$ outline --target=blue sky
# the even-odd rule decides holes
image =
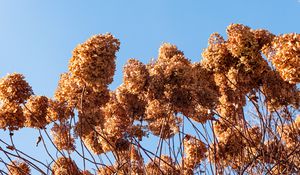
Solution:
[[[169,42],[176,45],[193,61],[200,61],[202,49],[206,47],[209,35],[214,32],[218,32],[225,36],[226,27],[231,23],[241,23],[254,28],[265,28],[276,34],[295,32],[300,32],[300,2],[296,0],[253,0],[249,1],[235,0],[197,0],[188,0],[184,1],[174,0],[153,0],[149,1],[135,0],[119,1],[115,0],[105,1],[83,1],[77,0],[67,1],[46,1],[30,0],[24,1],[0,0],[0,76],[15,72],[23,73],[37,95],[46,95],[51,97],[56,87],[60,74],[67,71],[68,61],[75,46],[95,34],[110,32],[121,40],[121,48],[117,55],[117,69],[111,89],[115,89],[122,82],[122,67],[128,58],[136,58],[145,63],[157,56],[159,46],[164,42]],[[26,130],[20,139],[26,141],[35,139],[37,134]],[[25,143],[20,145],[28,148],[29,153],[35,154]]]

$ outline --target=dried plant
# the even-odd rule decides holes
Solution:
[[[66,175],[89,175],[93,174],[108,175],[114,174],[123,175],[161,175],[224,174],[300,174],[300,92],[298,87],[300,80],[300,33],[285,34],[277,36],[264,29],[254,30],[242,24],[230,24],[227,29],[227,41],[218,32],[211,35],[208,42],[208,47],[204,49],[201,61],[193,63],[174,45],[165,42],[159,49],[157,59],[145,64],[131,57],[125,65],[123,71],[123,83],[115,90],[109,90],[108,85],[112,82],[116,66],[116,53],[119,49],[120,43],[112,34],[95,35],[75,48],[69,63],[69,72],[62,73],[53,99],[43,96],[36,96],[22,74],[12,73],[0,79],[0,128],[4,130],[8,129],[10,140],[0,139],[0,153],[6,157],[0,159],[0,164],[5,166],[7,170],[0,170],[0,174],[26,175],[33,171],[43,174]],[[28,126],[40,132],[36,145],[43,146],[51,162],[36,159],[18,149],[13,139],[14,133]],[[158,141],[156,145],[148,146],[152,139]],[[56,154],[48,150],[51,146],[57,149]],[[82,163],[78,164],[78,159],[82,159]],[[48,128],[52,127],[50,136]],[[80,156],[75,161],[75,156]]]

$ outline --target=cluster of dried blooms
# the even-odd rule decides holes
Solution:
[[[267,46],[263,50],[266,55],[271,61],[272,63],[280,74],[282,78],[290,83],[295,84],[300,82],[300,64],[299,60],[300,58],[299,54],[300,50],[300,35],[295,33],[290,33],[292,34],[286,34],[275,37],[273,41]]]
[[[16,161],[12,161],[8,166],[8,174],[11,175],[29,175],[30,173],[30,169],[28,165],[24,162]]]
[[[174,45],[165,42],[159,49],[157,60],[145,64],[133,58],[128,60],[123,69],[123,82],[114,92],[107,88],[112,81],[116,66],[116,53],[119,49],[120,42],[110,34],[96,35],[76,47],[69,63],[69,71],[61,75],[54,99],[34,95],[31,88],[21,74],[10,74],[0,80],[0,128],[12,131],[27,127],[43,129],[53,125],[51,131],[54,144],[58,150],[71,152],[75,150],[75,139],[79,138],[88,150],[97,155],[111,152],[116,160],[110,165],[97,167],[97,174],[108,174],[155,175],[164,174],[175,175],[179,174],[190,175],[194,174],[205,164],[210,163],[216,173],[226,173],[227,169],[238,173],[259,174],[269,173],[278,174],[300,173],[300,129],[300,115],[296,116],[299,112],[300,100],[300,92],[296,84],[300,82],[300,35],[295,33],[276,36],[268,31],[260,29],[254,30],[247,26],[239,24],[230,24],[227,29],[227,41],[218,33],[211,34],[207,47],[202,54],[203,59],[199,62],[193,63]],[[153,157],[146,163],[141,150],[145,151],[139,143],[150,134],[159,137],[164,143],[180,135],[179,140],[181,156],[160,154]],[[71,158],[59,157],[52,165],[53,174],[71,174],[90,175],[89,170],[81,171]],[[185,121],[190,121],[202,136],[195,137],[183,130]],[[24,169],[29,173],[22,163],[13,163],[12,172]],[[249,106],[253,106],[255,120],[250,122],[251,116],[244,111]],[[196,126],[210,126],[211,130],[201,131]]]

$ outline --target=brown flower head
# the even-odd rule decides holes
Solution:
[[[69,158],[63,157],[59,157],[53,164],[52,168],[53,174],[54,175],[82,175],[80,171],[74,161]]]
[[[48,101],[47,116],[47,120],[48,122],[52,122],[58,120],[63,121],[67,120],[70,116],[74,115],[70,108],[67,107],[66,103],[57,101],[58,100],[50,100]]]
[[[204,143],[200,140],[189,135],[186,135],[183,140],[184,149],[185,155],[184,162],[184,166],[188,169],[194,169],[201,161],[201,160],[205,158],[205,154],[207,150],[207,149]]]
[[[265,48],[264,53],[267,57],[273,64],[279,73],[282,78],[290,83],[295,84],[300,82],[300,34],[292,33],[290,34],[286,34],[275,37],[270,46]]]
[[[275,36],[275,35],[271,33],[267,30],[263,29],[259,29],[255,30],[251,30],[251,31],[254,35],[255,38],[258,42],[259,48],[261,49],[271,43]]]
[[[70,128],[70,124],[68,123],[63,123],[57,124],[55,122],[51,130],[51,133],[53,137],[53,141],[56,146],[59,150],[64,150],[72,151],[75,149],[74,140],[74,139],[71,134]]]
[[[101,90],[105,87],[112,82],[115,70],[116,64],[115,66],[116,53],[119,49],[120,42],[110,34],[103,34],[93,36],[84,43],[79,45],[74,49],[72,58],[70,60],[69,65],[69,69],[73,76],[84,82],[87,85],[91,87],[96,91]]]
[[[83,141],[89,150],[90,150],[95,154],[101,154],[105,152],[103,151],[101,143],[99,143],[99,141],[98,137],[102,137],[100,136],[94,131],[93,130],[90,134],[86,135],[83,137]]]
[[[105,117],[104,130],[104,132],[110,136],[112,136],[118,138],[122,138],[124,134],[125,134],[127,130],[131,125],[133,121],[127,114],[126,110],[123,107],[121,103],[119,103],[114,92],[112,93],[111,94],[111,98],[109,102],[103,107],[103,113]]]
[[[147,70],[145,65],[139,61],[135,59],[129,59],[126,64],[123,68],[123,81],[125,86],[130,92],[135,94],[139,93],[143,90],[144,90],[146,84],[149,77],[149,74]]]
[[[25,118],[23,114],[23,110],[21,106],[19,104],[13,103],[5,103],[0,105],[0,128],[4,129],[8,128],[10,130],[17,130],[20,128],[24,127]]]
[[[94,91],[94,89],[81,83],[77,81],[78,79],[68,73],[64,73],[66,74],[62,74],[57,88],[55,94],[55,99],[60,102],[68,104],[67,105],[67,107],[72,109],[76,107],[79,110],[90,110],[94,108],[98,108],[106,103],[109,99],[109,92],[107,88],[107,87],[100,89],[97,90],[99,91]]]
[[[227,27],[228,40],[227,43],[227,47],[231,54],[236,57],[245,56],[249,56],[254,55],[258,52],[259,48],[259,44],[251,30],[248,26],[245,26],[241,24],[232,24]]]
[[[25,77],[21,74],[15,73],[11,74],[9,74],[6,76],[0,79],[0,100],[17,103],[24,103],[33,93],[31,86],[25,81]]]
[[[25,105],[24,111],[24,115],[26,119],[25,126],[29,127],[38,128],[44,128],[48,123],[48,121],[46,120],[48,105],[48,98],[44,96],[31,96]]]
[[[234,65],[237,61],[237,59],[233,57],[229,51],[226,46],[226,43],[222,36],[217,33],[215,33],[210,36],[208,46],[203,52],[202,54],[203,60],[202,58],[201,64],[204,68],[210,71],[216,72],[221,73],[219,72],[224,72],[228,70],[230,66]]]
[[[8,175],[30,175],[30,169],[28,165],[25,162],[13,161],[8,165],[8,173],[9,171]]]

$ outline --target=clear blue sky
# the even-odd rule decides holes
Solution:
[[[169,42],[175,44],[193,61],[200,61],[202,49],[206,47],[209,35],[214,32],[218,32],[225,36],[225,27],[231,23],[242,23],[253,28],[265,28],[276,34],[294,32],[300,32],[300,0],[253,0],[249,1],[235,0],[188,0],[184,1],[174,0],[154,0],[148,1],[136,0],[84,1],[80,0],[64,1],[55,0],[49,1],[27,0],[0,0],[0,76],[15,72],[23,73],[37,95],[43,95],[52,96],[57,84],[60,74],[67,71],[68,61],[75,46],[95,34],[110,32],[121,40],[121,48],[117,56],[117,69],[112,89],[121,83],[122,77],[122,67],[128,58],[136,58],[145,63],[157,56],[158,47],[164,42]],[[28,136],[21,135],[26,144],[20,145],[28,148],[29,153],[35,154],[27,144],[36,138],[37,134],[26,130],[25,132]]]

